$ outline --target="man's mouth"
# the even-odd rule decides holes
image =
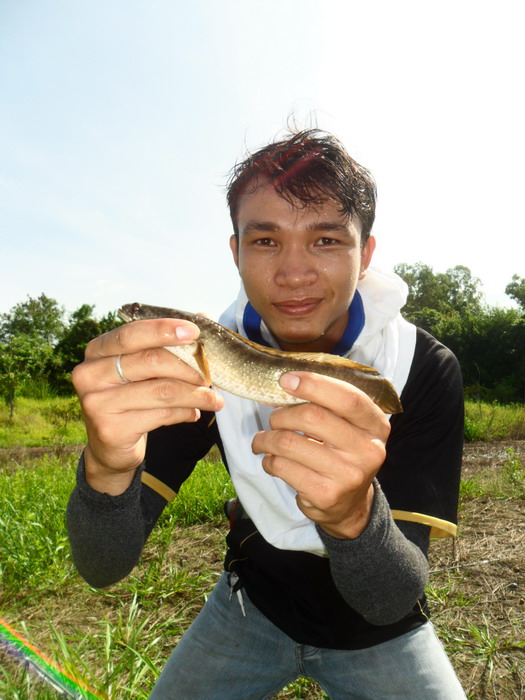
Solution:
[[[300,316],[309,314],[321,304],[322,300],[319,298],[307,298],[303,299],[295,299],[278,302],[274,302],[273,305],[279,312],[289,316]]]

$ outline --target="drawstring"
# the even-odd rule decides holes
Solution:
[[[246,617],[246,613],[243,598],[241,593],[242,583],[238,576],[235,572],[228,572],[228,584],[230,588],[229,601],[230,602],[234,593],[236,593],[237,597],[243,616]]]

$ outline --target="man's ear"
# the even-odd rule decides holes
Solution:
[[[376,240],[374,236],[369,236],[367,241],[361,252],[361,265],[359,277],[360,280],[366,276],[366,272],[371,262],[376,246]]]
[[[232,234],[229,241],[230,248],[233,256],[234,262],[237,268],[239,268],[239,258],[238,241],[238,237],[236,234]]]

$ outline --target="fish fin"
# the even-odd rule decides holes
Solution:
[[[286,355],[291,359],[303,360],[308,360],[313,362],[326,363],[332,364],[334,366],[339,366],[358,371],[366,374],[377,375],[381,375],[375,368],[353,361],[348,358],[330,354],[328,353],[302,353],[290,352]]]
[[[285,359],[306,360],[316,362],[325,362],[334,365],[343,366],[349,369],[358,370],[366,374],[379,375],[380,373],[372,367],[355,362],[347,358],[327,353],[286,351],[268,347],[261,345],[242,336],[231,329],[226,329],[233,335],[250,347],[264,354]]]
[[[375,400],[376,404],[387,414],[397,414],[403,412],[403,408],[399,397],[394,387],[388,380],[384,380],[381,386],[381,393]]]
[[[194,356],[198,366],[209,385],[213,384],[212,383],[207,356],[204,347],[204,343],[198,342],[196,344],[196,350]]]

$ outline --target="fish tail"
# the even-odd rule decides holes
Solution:
[[[379,383],[379,391],[375,401],[385,414],[395,414],[402,413],[403,410],[401,402],[396,391],[391,383],[383,378]]]

